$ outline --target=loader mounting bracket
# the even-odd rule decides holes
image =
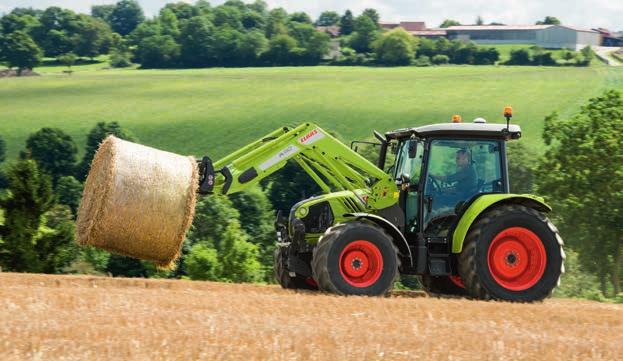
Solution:
[[[208,156],[204,156],[199,163],[200,180],[199,181],[199,188],[198,192],[201,194],[208,194],[212,193],[214,187],[215,179],[215,171],[211,160]]]

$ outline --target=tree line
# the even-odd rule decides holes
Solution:
[[[415,37],[400,28],[390,31],[383,30],[379,24],[380,14],[374,9],[366,9],[356,17],[349,9],[342,14],[326,10],[314,21],[304,12],[287,13],[283,8],[269,9],[266,3],[260,0],[250,3],[237,0],[229,0],[217,7],[204,0],[192,4],[181,2],[167,4],[152,18],[147,18],[136,0],[122,0],[114,4],[93,6],[90,15],[75,13],[71,10],[53,6],[43,10],[28,8],[17,8],[0,18],[0,61],[20,70],[38,66],[46,56],[70,67],[81,58],[93,59],[100,55],[108,55],[112,67],[126,67],[138,62],[144,68],[187,68],[225,66],[239,67],[254,66],[315,65],[322,63],[337,65],[414,65],[465,64],[480,65],[495,64],[499,59],[499,52],[494,48],[479,47],[474,44],[440,38],[436,40]],[[533,65],[557,65],[545,54],[523,61],[523,53],[514,57],[508,64]],[[318,26],[338,28],[340,50],[330,53],[331,37],[324,31],[319,31]],[[445,20],[442,27],[459,24],[453,20]],[[546,18],[547,23],[554,20]]]

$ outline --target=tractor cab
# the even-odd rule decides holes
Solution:
[[[518,125],[488,124],[480,118],[477,123],[450,123],[429,125],[415,128],[397,130],[385,134],[387,140],[394,143],[395,162],[392,168],[393,175],[400,190],[399,206],[404,212],[404,233],[410,244],[416,244],[419,240],[426,248],[429,255],[426,270],[416,270],[415,273],[428,272],[434,275],[446,275],[454,273],[450,236],[464,212],[482,194],[509,193],[509,187],[505,144],[507,140],[520,138],[521,130]]]
[[[423,232],[430,236],[445,236],[456,219],[471,201],[480,194],[509,193],[505,146],[505,140],[518,139],[521,135],[520,127],[516,125],[493,124],[479,123],[468,124],[462,123],[447,123],[394,131],[386,133],[387,139],[396,140],[396,158],[393,170],[393,175],[400,186],[401,192],[400,206],[405,210],[405,228],[407,232]]]

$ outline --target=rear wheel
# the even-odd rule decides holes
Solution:
[[[275,280],[285,289],[300,289],[317,290],[314,279],[308,279],[300,275],[296,274],[292,277],[287,267],[287,254],[289,250],[287,247],[276,247],[274,254],[274,258],[273,267]]]
[[[441,276],[422,275],[420,278],[420,282],[425,291],[429,293],[436,294],[464,296],[468,294],[463,283],[459,276]]]
[[[480,299],[497,299],[521,302],[537,301],[548,297],[557,285],[564,268],[563,262],[564,258],[563,243],[555,226],[541,213],[533,209],[520,205],[502,205],[486,213],[472,225],[464,243],[462,252],[459,257],[459,272],[469,294]]]
[[[320,289],[327,292],[345,295],[365,295],[374,296],[387,294],[391,289],[398,274],[398,262],[397,251],[389,235],[379,227],[363,222],[350,222],[332,227],[326,231],[314,250],[314,255],[312,261],[312,271]]]

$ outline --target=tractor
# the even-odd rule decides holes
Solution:
[[[378,161],[374,164],[357,152],[359,141],[347,146],[313,123],[304,123],[294,128],[282,127],[215,162],[207,156],[200,160],[200,178],[199,193],[225,195],[244,190],[280,169],[289,161],[293,161],[317,183],[323,193],[294,204],[288,215],[278,212],[275,224],[277,237],[274,265],[275,280],[286,289],[315,289],[341,295],[383,296],[389,293],[400,275],[417,275],[426,291],[433,294],[459,295],[473,298],[528,302],[542,300],[551,294],[564,270],[563,240],[546,214],[552,210],[539,196],[510,193],[505,142],[521,138],[521,127],[510,123],[512,109],[508,106],[504,112],[506,124],[491,124],[480,118],[473,123],[463,123],[457,115],[451,122],[394,130],[384,134],[374,131],[374,144],[378,149]]]

